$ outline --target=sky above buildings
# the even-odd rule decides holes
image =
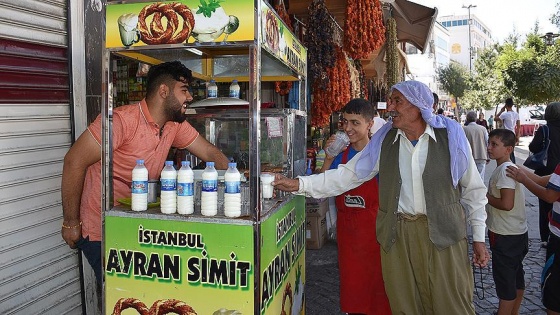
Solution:
[[[480,19],[490,30],[494,39],[501,42],[511,34],[514,30],[524,38],[525,34],[529,33],[534,29],[535,21],[539,20],[539,29],[541,34],[548,32],[560,33],[560,30],[550,22],[550,18],[554,12],[558,11],[556,5],[560,0],[469,0],[408,0],[429,7],[438,7],[438,17],[449,15],[468,15],[468,10],[462,6],[477,5],[469,10]]]

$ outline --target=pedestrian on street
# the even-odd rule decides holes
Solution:
[[[481,177],[484,181],[485,170],[486,164],[489,162],[487,149],[488,143],[488,133],[486,128],[476,122],[476,113],[473,111],[469,111],[466,116],[466,125],[462,127],[464,131],[471,148],[472,154]]]
[[[486,188],[478,172],[465,135],[459,123],[433,113],[433,94],[426,85],[417,81],[405,81],[395,84],[390,90],[388,106],[392,119],[373,136],[367,146],[346,164],[342,164],[335,170],[329,170],[324,173],[290,179],[276,173],[274,185],[277,189],[295,192],[318,198],[337,195],[354,188],[379,174],[379,200],[380,206],[376,224],[377,239],[382,248],[381,254],[383,278],[393,314],[475,314],[473,299],[474,286],[472,269],[468,259],[468,244],[466,234],[466,223],[470,223],[473,233],[473,264],[483,267],[487,265],[489,256],[485,243],[486,199]],[[466,207],[467,219],[461,201]]]
[[[487,131],[488,133],[488,124],[485,118],[484,117],[484,113],[481,112],[476,120],[476,124],[483,126]]]
[[[494,117],[493,115],[489,115],[491,116],[489,117],[487,123],[488,121],[488,130],[491,131],[494,129]]]
[[[350,314],[390,315],[391,311],[383,282],[379,244],[376,239],[375,229],[377,213],[379,208],[378,183],[377,178],[373,178],[357,187],[337,196],[336,200],[337,214],[337,238],[340,285],[340,307],[343,312]],[[350,145],[342,152],[335,157],[326,156],[322,171],[323,172],[329,169],[335,169],[341,164],[346,163],[366,146],[369,141],[369,132],[373,124],[374,110],[370,102],[364,99],[353,99],[341,109],[343,128],[350,140]],[[327,146],[335,140],[334,134],[327,142]]]
[[[494,121],[502,122],[504,128],[512,131],[516,136],[516,144],[518,144],[520,135],[521,127],[518,112],[513,111],[513,107],[514,103],[512,98],[508,98],[505,100],[505,104],[497,114]],[[512,151],[510,159],[511,158],[512,163],[516,163],[514,152]]]
[[[488,200],[488,216],[487,220],[488,234],[492,256],[492,271],[497,295],[499,299],[499,305],[497,314],[518,314],[523,298],[525,287],[523,260],[528,252],[529,241],[524,191],[520,184],[513,179],[506,176],[506,170],[508,166],[515,166],[510,159],[510,154],[515,146],[515,135],[512,131],[504,129],[496,129],[491,132],[489,137],[488,152],[490,158],[496,160],[497,166],[490,177],[487,196]]]
[[[547,162],[544,168],[539,169],[534,172],[536,175],[543,176],[552,174],[556,165],[560,162],[560,102],[554,102],[547,105],[544,116],[548,130],[550,144],[547,153]],[[540,238],[542,246],[546,248],[548,238],[550,231],[548,227],[549,223],[549,215],[552,209],[552,203],[549,203],[539,197],[539,226]],[[536,131],[532,141],[529,145],[529,151],[533,153],[540,152],[544,146],[544,135],[543,126],[540,126]]]
[[[114,201],[131,195],[132,171],[138,159],[143,159],[150,175],[158,177],[171,147],[186,148],[194,155],[205,161],[215,161],[217,169],[226,169],[229,161],[223,153],[203,137],[186,121],[185,113],[187,106],[193,99],[189,91],[189,85],[192,79],[192,72],[179,61],[174,61],[152,66],[147,74],[147,91],[145,99],[136,104],[121,106],[113,109],[113,177]],[[96,119],[72,146],[65,156],[64,160],[61,185],[63,215],[64,219],[61,230],[62,237],[69,247],[81,249],[94,271],[98,283],[101,284],[102,276],[101,245],[102,226],[101,209],[101,122],[102,118],[100,114]]]
[[[547,310],[547,315],[560,314],[560,164],[558,164],[552,174],[540,177],[524,167],[515,167],[509,166],[507,170],[508,176],[516,180],[522,184],[530,191],[538,197],[550,203],[554,203],[549,220],[550,234],[546,253],[547,263],[544,265],[542,279],[545,280],[541,283],[542,293],[542,301]]]

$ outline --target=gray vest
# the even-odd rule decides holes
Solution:
[[[430,136],[427,159],[423,175],[423,180],[430,239],[438,249],[443,249],[466,238],[466,222],[465,213],[460,202],[460,188],[454,189],[450,172],[450,155],[448,147],[447,130],[434,128],[437,144]],[[400,196],[401,182],[399,163],[399,140],[393,143],[397,129],[391,129],[382,143],[379,169],[379,210],[376,223],[376,231],[378,241],[385,251],[388,251],[395,242],[397,236],[396,231],[398,203]]]

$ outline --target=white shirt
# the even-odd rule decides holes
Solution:
[[[509,211],[498,209],[488,204],[487,206],[488,214],[487,223],[488,229],[495,233],[503,235],[519,235],[528,231],[525,204],[524,190],[521,184],[511,178],[506,176],[506,167],[515,164],[511,162],[505,162],[498,166],[491,175],[489,182],[489,193],[496,198],[501,198],[501,193],[500,189],[515,189],[514,200],[514,207]]]
[[[504,128],[513,131],[515,134],[515,129],[517,121],[519,120],[519,116],[517,112],[513,111],[507,111],[502,113],[499,117],[502,120]]]
[[[433,128],[427,124],[425,132],[421,136],[414,147],[401,130],[398,131],[394,141],[399,141],[399,160],[400,176],[402,180],[398,211],[413,214],[426,214],[426,208],[422,176],[427,158],[429,138],[435,139],[435,134]],[[377,175],[379,171],[379,158],[371,173],[366,178],[358,179],[355,172],[355,165],[363,151],[361,151],[346,164],[340,164],[338,168],[310,176],[299,176],[299,189],[297,193],[316,198],[335,196],[358,186]],[[469,164],[465,173],[459,181],[462,203],[467,209],[469,223],[472,227],[474,242],[485,242],[486,215],[485,206],[487,202],[486,193],[487,189],[479,174],[472,154],[468,154]]]
[[[371,135],[374,135],[386,122],[385,120],[377,116],[373,118],[374,123],[370,130]]]

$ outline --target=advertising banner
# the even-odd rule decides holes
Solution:
[[[106,8],[106,48],[167,44],[222,42],[254,40],[254,0],[177,0],[172,2],[151,2],[108,4]]]
[[[176,221],[140,218],[105,216],[105,263],[104,267],[106,284],[105,296],[106,309],[109,314],[120,314],[123,309],[133,308],[137,311],[130,310],[121,314],[165,314],[169,313],[186,314],[192,313],[213,315],[232,314],[254,314],[254,291],[253,230],[252,225],[236,225],[209,223]]]
[[[297,315],[305,313],[304,298],[305,276],[305,251],[306,233],[305,210],[305,197],[297,196],[289,202],[261,224],[262,246],[260,263],[261,261],[261,314],[277,315],[282,314]]]
[[[299,74],[306,76],[307,64],[307,51],[301,43],[294,36],[289,30],[289,28],[283,23],[264,1],[261,1],[261,10],[262,40],[261,44],[267,51],[281,60]]]

